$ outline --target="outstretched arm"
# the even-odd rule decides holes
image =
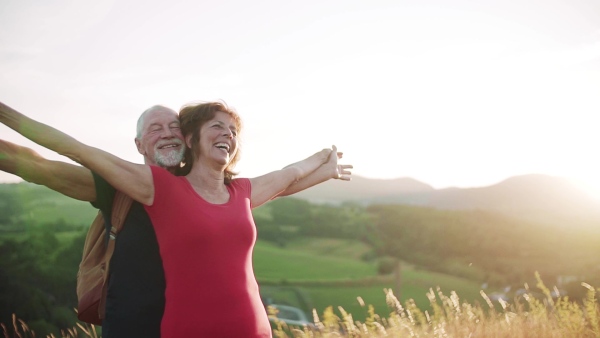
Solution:
[[[84,201],[95,201],[96,197],[95,185],[91,172],[87,169],[83,167],[62,162],[47,160],[31,149],[17,145],[7,141],[0,140],[0,170],[16,175],[29,182],[45,186],[60,193],[73,198]]]
[[[348,170],[354,167],[351,165],[338,164],[338,160],[342,158],[343,153],[341,152],[332,151],[328,157],[328,161],[311,173],[297,182],[295,182],[275,197],[279,197],[288,196],[296,193],[331,179],[338,179],[346,181],[351,181],[351,172]]]
[[[257,207],[272,199],[294,183],[304,178],[316,170],[327,161],[332,151],[338,153],[334,145],[333,150],[329,149],[324,149],[301,161],[297,162],[282,169],[254,178],[250,179],[252,187],[251,200],[252,208]]]
[[[4,104],[0,102],[0,122],[36,143],[71,159],[94,171],[107,180],[112,186],[128,195],[138,202],[149,205],[153,203],[154,193],[154,187],[151,172],[149,166],[141,165],[126,161],[104,151],[84,144],[58,130],[29,118]]]

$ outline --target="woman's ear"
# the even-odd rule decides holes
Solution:
[[[185,141],[187,148],[192,148],[191,144],[191,140],[193,135],[188,135],[185,137]]]

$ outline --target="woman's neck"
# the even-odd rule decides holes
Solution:
[[[224,172],[225,171],[205,166],[195,162],[190,172],[186,177],[196,192],[206,200],[212,203],[224,203],[228,200],[229,196],[228,190],[224,183]]]
[[[199,163],[194,163],[193,167],[187,176],[186,176],[190,182],[198,183],[202,186],[209,188],[217,188],[224,185],[224,173],[222,170],[214,169],[204,166]]]

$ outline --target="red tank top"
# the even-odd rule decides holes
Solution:
[[[161,338],[201,337],[271,337],[271,330],[266,311],[261,300],[257,283],[253,272],[252,259],[253,248],[256,238],[256,230],[251,211],[251,185],[249,179],[235,179],[227,187],[231,198],[224,204],[210,204],[197,194],[185,177],[176,177],[160,167],[151,166],[155,189],[154,204],[145,207],[155,228],[165,272],[166,286],[166,304],[161,326]]]

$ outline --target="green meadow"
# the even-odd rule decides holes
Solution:
[[[339,306],[352,314],[358,320],[364,320],[367,314],[365,305],[372,305],[375,309],[385,314],[388,310],[385,294],[385,289],[391,289],[401,301],[412,298],[419,307],[428,308],[430,303],[425,294],[431,289],[440,289],[448,292],[455,291],[465,299],[475,301],[480,299],[480,285],[476,282],[444,274],[419,270],[407,264],[403,264],[400,280],[401,291],[396,288],[396,280],[393,275],[378,276],[375,262],[366,262],[360,259],[360,253],[367,249],[363,243],[355,240],[337,239],[302,238],[291,242],[283,248],[269,242],[257,241],[254,252],[254,268],[259,284],[266,284],[261,288],[273,293],[275,288],[275,303],[278,296],[286,303],[303,308],[303,302],[311,307],[305,310],[309,315],[313,307],[320,315],[328,306],[333,306],[337,313]],[[358,297],[362,298],[363,304],[359,302]],[[302,296],[305,300],[297,300]],[[297,289],[292,293],[290,289]]]
[[[254,265],[255,273],[258,279],[263,279],[279,281],[285,280],[293,281],[333,280],[363,278],[376,275],[376,267],[374,263],[369,263],[363,262],[352,257],[347,258],[335,255],[326,255],[313,251],[309,248],[295,247],[297,248],[281,248],[268,242],[261,242],[259,241],[255,247],[254,252]],[[314,239],[315,243],[320,240]]]

